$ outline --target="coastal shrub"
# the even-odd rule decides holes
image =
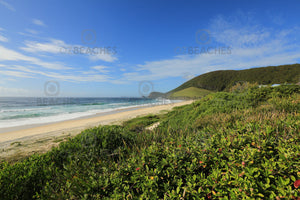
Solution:
[[[146,127],[156,122],[160,119],[158,115],[147,115],[147,116],[136,118],[129,120],[124,122],[123,125],[124,126],[130,130],[132,131],[139,132],[144,130],[145,128]]]
[[[147,116],[131,120],[120,126],[101,126],[86,130],[79,135],[62,143],[57,147],[45,154],[32,156],[14,164],[0,163],[0,189],[1,199],[181,199],[295,199],[300,198],[300,189],[297,182],[300,178],[300,115],[299,86],[285,86],[260,88],[252,87],[244,91],[231,93],[223,92],[211,94],[189,105],[178,107],[166,114],[157,116]],[[159,121],[160,125],[152,131],[146,131],[145,127]]]

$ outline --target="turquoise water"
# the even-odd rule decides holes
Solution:
[[[123,108],[129,108],[174,103],[175,101],[164,99],[129,98],[31,98],[22,98],[0,97],[0,128],[4,128],[35,124],[43,123],[56,122],[88,116],[100,113],[108,112]]]

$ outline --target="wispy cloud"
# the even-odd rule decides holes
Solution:
[[[1,31],[4,31],[4,29],[0,27],[0,42],[8,42],[8,38],[7,38],[1,34]]]
[[[32,78],[34,77],[29,74],[24,72],[15,71],[5,70],[0,70],[0,74],[5,74],[6,76],[10,76],[22,78]]]
[[[106,70],[109,68],[106,66],[95,66],[91,67],[91,68],[96,70],[102,73],[104,73],[104,74],[109,72],[109,70]]]
[[[36,19],[32,19],[32,23],[39,26],[46,26],[44,22],[42,20]]]
[[[26,41],[24,42],[25,46],[20,48],[21,49],[27,52],[36,53],[50,53],[54,54],[75,55],[82,55],[86,56],[89,60],[93,61],[97,61],[101,60],[107,62],[113,62],[117,60],[118,60],[118,58],[112,54],[105,52],[96,51],[96,53],[90,52],[92,53],[85,53],[88,49],[90,48],[85,46],[73,44],[68,44],[65,42],[61,40],[53,39],[48,39],[50,40],[46,42],[30,41]],[[77,51],[81,50],[82,49],[84,53],[80,53]]]
[[[61,52],[61,48],[63,48],[67,46],[68,45],[64,42],[60,40],[51,39],[50,42],[45,43],[41,43],[36,41],[26,41],[24,42],[25,46],[20,48],[21,49],[28,52],[35,53],[41,52],[52,53],[57,54]]]
[[[89,55],[89,59],[93,61],[103,60],[104,61],[109,62],[113,62],[119,59],[115,56],[111,54],[102,53],[98,53],[100,54]]]
[[[49,69],[56,70],[70,69],[70,67],[68,67],[60,63],[54,62],[45,62],[41,60],[38,58],[27,56],[16,51],[9,49],[6,48],[0,45],[0,61],[24,61],[29,63],[32,64],[40,66],[40,67]]]
[[[2,35],[0,35],[0,41],[3,42],[8,42],[8,39]]]
[[[66,74],[60,74],[56,73],[52,72],[54,73],[49,73],[45,74],[46,76],[57,79],[64,81],[79,82],[111,82],[112,77],[108,76],[109,75],[98,74],[80,75],[75,75],[74,73]]]
[[[101,73],[100,75],[98,71],[94,71],[90,73],[85,73],[73,71],[69,72],[60,72],[60,73],[53,71],[48,71],[42,70],[38,68],[30,66],[14,65],[0,65],[1,69],[0,74],[4,74],[7,76],[15,77],[28,78],[34,78],[42,76],[51,78],[57,80],[73,82],[114,82],[114,81],[111,76]]]
[[[3,0],[0,0],[0,4],[4,6],[8,9],[12,11],[16,11],[14,7],[10,4]]]
[[[123,79],[136,81],[145,80],[156,80],[171,77],[183,77],[186,72],[197,75],[211,71],[217,70],[236,69],[241,69],[262,66],[274,66],[284,64],[290,64],[299,62],[300,56],[300,39],[298,35],[299,31],[299,27],[292,27],[289,29],[274,29],[266,27],[251,22],[245,22],[241,21],[237,18],[235,19],[218,16],[212,20],[210,25],[207,29],[211,32],[211,36],[214,43],[202,47],[206,48],[211,47],[230,47],[230,53],[224,54],[217,53],[192,55],[184,55],[176,56],[172,58],[163,60],[147,62],[143,64],[137,65],[136,71],[123,74]]]
[[[217,53],[207,54],[178,55],[164,60],[150,61],[137,65],[133,68],[128,65],[118,67],[122,74],[121,78],[113,76],[108,67],[103,65],[94,64],[90,67],[84,66],[79,69],[71,68],[62,63],[48,61],[44,62],[43,57],[35,57],[45,53],[54,54],[62,54],[62,48],[67,48],[82,47],[82,45],[69,44],[61,40],[35,37],[34,41],[24,41],[24,45],[20,49],[24,51],[13,50],[0,45],[0,61],[5,61],[11,65],[1,63],[0,68],[0,74],[4,74],[8,77],[25,78],[35,78],[46,77],[57,80],[73,82],[107,82],[117,84],[123,84],[129,81],[154,80],[176,77],[181,77],[188,80],[196,75],[216,70],[237,69],[241,69],[259,66],[264,66],[286,64],[299,62],[300,54],[300,39],[298,35],[299,28],[295,27],[291,27],[288,29],[277,29],[266,27],[250,22],[241,22],[239,18],[232,20],[219,15],[211,21],[210,25],[206,28],[211,32],[211,43],[203,45],[195,44],[201,48],[215,48],[230,47],[230,53],[224,54]],[[91,61],[97,61],[114,62],[118,59],[116,55],[101,53],[99,54],[83,54],[82,57]],[[7,37],[1,38],[1,31],[0,33],[0,41],[7,42]],[[36,25],[45,26],[42,21]],[[32,34],[36,34],[32,31],[25,30]],[[70,54],[78,56],[80,54]],[[194,38],[194,35],[189,36]]]
[[[31,29],[26,29],[24,30],[31,34],[35,34],[33,35],[38,34],[38,31]]]

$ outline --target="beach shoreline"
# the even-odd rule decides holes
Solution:
[[[169,105],[164,103],[162,104],[158,103],[156,104],[150,104],[135,106],[131,106],[119,108],[113,110],[101,112],[95,114],[87,115],[69,119],[65,119],[60,121],[48,122],[35,123],[26,125],[21,125],[17,126],[0,128],[0,136],[1,137],[1,134],[7,133],[9,132],[13,132],[26,129],[44,126],[46,125],[55,124],[68,121],[84,119],[88,119],[97,117],[104,116],[108,115],[115,114],[122,112],[130,111],[145,108],[154,107],[160,105]],[[181,103],[179,102],[174,102],[177,103]],[[168,103],[171,104],[175,104],[173,103]],[[1,138],[0,139],[0,143],[1,142]]]
[[[163,111],[169,111],[175,107],[189,104],[193,102],[192,100],[175,103],[149,106],[120,109],[112,112],[98,114],[87,117],[46,124],[32,125],[12,128],[8,128],[6,132],[0,133],[0,158],[6,158],[15,154],[18,154],[21,158],[23,154],[28,155],[37,152],[44,152],[50,149],[51,147],[56,146],[62,141],[66,140],[66,138],[73,137],[86,129],[95,127],[101,125],[119,125],[123,122],[136,117],[152,114],[157,114]]]

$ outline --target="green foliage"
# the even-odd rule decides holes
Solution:
[[[130,130],[133,131],[143,131],[145,127],[146,127],[158,121],[159,121],[159,116],[155,115],[148,115],[148,116],[137,118],[132,119],[125,122],[122,124],[125,126]]]
[[[229,70],[215,71],[203,74],[188,81],[183,84],[177,88],[167,93],[169,95],[175,92],[191,87],[201,88],[213,91],[221,91],[228,90],[234,85],[241,82],[257,83],[262,85],[290,83],[298,83],[300,80],[300,64],[295,64],[291,65],[283,65],[275,67],[273,66],[269,67],[265,67],[255,68],[243,70]]]
[[[296,199],[300,197],[300,189],[295,188],[293,183],[300,178],[300,86],[286,85],[287,86],[261,88],[253,87],[246,90],[238,90],[233,93],[221,92],[210,94],[200,100],[189,105],[178,107],[163,116],[152,115],[127,121],[121,126],[102,126],[86,130],[79,135],[62,144],[45,154],[32,156],[14,164],[0,163],[0,189],[1,199],[181,199],[284,199]],[[146,127],[159,120],[160,124],[154,131],[147,131]]]

